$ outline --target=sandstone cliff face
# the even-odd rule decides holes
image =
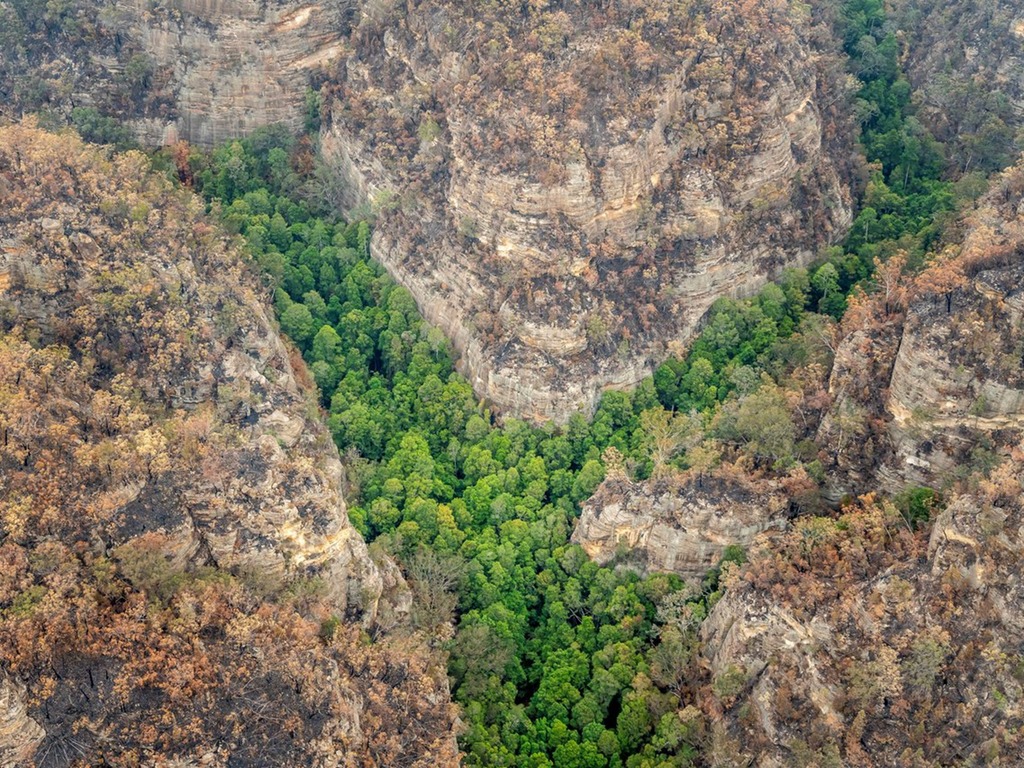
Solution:
[[[281,580],[296,576],[322,575],[338,608],[372,621],[382,589],[382,577],[346,516],[337,451],[318,417],[313,390],[300,358],[285,346],[263,300],[248,286],[258,280],[244,269],[240,250],[203,220],[200,201],[180,195],[146,172],[146,159],[132,154],[109,161],[85,153],[80,143],[67,139],[56,151],[25,129],[10,129],[11,144],[1,160],[4,185],[0,223],[0,329],[37,340],[67,344],[80,365],[95,372],[94,389],[130,399],[148,416],[126,426],[127,449],[145,457],[142,471],[133,466],[101,493],[108,525],[102,535],[111,548],[149,531],[166,533],[168,553],[177,565],[211,564],[226,569],[251,571]],[[87,429],[117,421],[95,402],[67,403],[66,408]],[[174,435],[190,423],[204,449],[181,455]],[[138,175],[133,188],[118,189],[104,175]]]
[[[895,456],[885,475],[890,479],[937,486],[961,466],[968,463],[973,449],[986,442],[1003,444],[1024,430],[1024,382],[1021,378],[1020,350],[1024,347],[1024,290],[1024,265],[1018,264],[1003,269],[985,270],[977,274],[963,290],[951,312],[947,313],[943,301],[919,304],[909,313],[893,366],[889,389],[888,410],[893,417],[888,429]]]
[[[367,643],[365,630],[394,627],[409,609],[410,593],[394,563],[376,564],[346,518],[338,453],[319,418],[314,387],[299,357],[283,341],[239,247],[205,217],[203,203],[149,171],[148,159],[136,152],[112,157],[70,135],[52,136],[27,125],[0,129],[0,724],[0,762],[5,765],[140,764],[195,765],[456,765],[459,760],[446,673],[436,656],[410,637]]]
[[[1024,719],[1020,635],[1022,607],[1019,570],[1024,549],[1020,494],[1021,464],[1008,461],[977,493],[957,497],[934,523],[930,536],[910,533],[895,511],[867,501],[863,509],[848,510],[840,522],[802,519],[793,532],[761,541],[702,627],[703,654],[713,693],[702,706],[723,726],[722,745],[732,745],[734,757],[755,766],[782,766],[801,761],[840,765],[917,766],[1014,764],[1021,751],[1019,727]]]
[[[452,337],[464,371],[478,392],[506,411],[534,419],[564,419],[575,410],[592,408],[603,389],[628,387],[649,373],[671,343],[688,339],[714,298],[751,292],[786,265],[804,263],[849,224],[849,200],[832,157],[844,151],[835,138],[837,86],[834,58],[814,48],[811,22],[780,2],[739,11],[730,3],[701,3],[685,12],[671,3],[651,3],[628,14],[615,4],[564,3],[526,8],[437,0],[413,6],[393,3],[364,13],[325,106],[331,120],[322,138],[323,155],[352,188],[347,204],[370,203],[380,212],[372,252],[415,297],[425,316]]]
[[[727,590],[701,629],[708,688],[702,707],[718,725],[715,746],[755,765],[819,764],[921,766],[1014,764],[1022,749],[1018,734],[1024,711],[1020,705],[1024,675],[1020,629],[1023,618],[1019,571],[1024,548],[1022,512],[1024,382],[1021,378],[1024,174],[1019,166],[994,179],[990,193],[962,222],[963,242],[948,248],[923,274],[851,304],[831,378],[832,405],[819,430],[818,444],[829,448],[831,491],[836,497],[879,487],[890,493],[921,484],[945,489],[945,506],[928,527],[917,529],[893,506],[868,496],[847,507],[840,519],[798,518],[789,533],[765,535],[751,547],[748,565],[726,577]]]
[[[604,481],[592,497],[583,504],[581,516],[572,537],[600,565],[618,557],[645,572],[674,572],[685,578],[699,578],[719,562],[725,548],[730,545],[748,546],[756,535],[770,528],[781,528],[787,525],[788,499],[778,488],[744,485],[733,480],[709,476],[700,481],[677,478],[654,479],[636,483],[621,477],[610,477]]]
[[[207,147],[249,133],[259,127],[281,122],[296,131],[302,128],[305,115],[305,97],[312,75],[341,55],[354,0],[325,0],[318,2],[235,0],[186,0],[157,7],[143,0],[119,5],[119,10],[130,9],[128,32],[159,71],[172,72],[170,87],[176,116],[168,120],[155,116],[135,123],[143,142],[153,145],[170,144],[179,137]]]
[[[29,717],[27,710],[26,695],[24,688],[5,674],[0,673],[0,768],[17,768],[28,764],[36,748],[46,734],[36,721]]]
[[[901,317],[879,327],[870,329],[855,327],[850,329],[837,348],[829,383],[832,405],[824,414],[817,433],[817,444],[826,448],[832,470],[826,492],[835,502],[845,495],[853,494],[875,485],[875,473],[880,463],[891,454],[891,442],[888,431],[888,386],[902,331]]]
[[[939,486],[991,460],[992,452],[1015,443],[1024,428],[1024,380],[1021,376],[1021,355],[1024,348],[1024,206],[1024,174],[1018,166],[999,177],[984,202],[964,220],[964,241],[908,288],[911,297],[906,311],[879,319],[876,311],[858,327],[856,317],[846,321],[849,332],[840,345],[830,383],[834,403],[819,430],[819,444],[832,447],[837,495],[880,484],[892,492],[908,484]],[[944,286],[937,288],[935,276],[941,272]]]
[[[206,147],[247,134],[259,127],[279,123],[299,132],[307,115],[306,92],[323,68],[341,55],[356,5],[355,0],[324,0],[315,3],[296,0],[177,0],[173,2],[86,0],[57,13],[48,12],[21,22],[6,3],[0,3],[0,20],[18,25],[25,42],[15,41],[7,68],[0,65],[0,91],[24,109],[47,108],[69,113],[72,107],[93,106],[128,123],[142,142],[155,147],[183,139]]]

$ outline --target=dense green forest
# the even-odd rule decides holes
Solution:
[[[206,154],[179,148],[165,157],[180,179],[203,193],[230,229],[244,236],[271,289],[282,328],[301,350],[319,386],[330,429],[347,462],[353,489],[350,519],[368,539],[400,561],[416,593],[412,619],[448,653],[454,696],[464,709],[467,728],[461,739],[470,766],[684,766],[694,763],[704,735],[699,715],[683,716],[690,683],[686,676],[700,621],[719,596],[718,568],[695,591],[669,575],[639,576],[627,570],[596,566],[569,538],[579,506],[603,480],[609,460],[641,479],[655,472],[706,470],[739,457],[764,471],[785,472],[799,466],[812,480],[820,473],[813,444],[787,407],[784,392],[799,371],[828,369],[828,350],[821,344],[855,286],[869,288],[874,265],[902,251],[912,266],[921,264],[957,200],[953,183],[943,180],[943,150],[914,117],[910,88],[899,69],[898,48],[879,2],[847,2],[843,19],[845,48],[862,86],[857,99],[868,171],[860,212],[848,239],[809,270],[791,269],[752,300],[719,300],[686,358],[668,361],[632,393],[607,392],[591,421],[577,413],[564,428],[496,420],[454,368],[446,338],[423,322],[411,297],[369,258],[370,222],[341,222],[309,202],[312,158],[308,142],[271,128]],[[98,132],[114,129],[83,113]],[[742,560],[743,552],[730,549],[725,560]]]
[[[462,739],[470,765],[585,766],[687,764],[695,757],[700,726],[675,717],[683,689],[677,677],[689,658],[698,621],[717,597],[717,572],[710,573],[699,593],[689,594],[676,577],[638,575],[596,566],[569,539],[578,503],[590,495],[605,475],[601,455],[612,444],[628,455],[643,456],[642,413],[660,407],[650,381],[634,394],[614,393],[605,398],[592,424],[577,416],[566,430],[532,427],[511,418],[498,427],[463,378],[454,372],[447,341],[422,321],[409,294],[386,276],[368,257],[369,225],[364,221],[346,224],[317,216],[295,196],[299,181],[288,165],[295,148],[287,135],[270,130],[204,157],[194,152],[186,169],[197,188],[220,203],[223,220],[246,237],[273,290],[283,330],[301,347],[320,388],[334,438],[348,458],[358,501],[349,516],[366,537],[399,558],[416,592],[413,620],[449,652],[454,696],[463,705],[468,728]]]

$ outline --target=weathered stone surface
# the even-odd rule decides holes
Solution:
[[[835,497],[879,484],[891,492],[910,484],[939,487],[985,456],[971,456],[978,447],[1013,444],[1024,431],[1024,377],[1020,360],[1024,344],[1024,197],[1024,174],[1018,166],[998,179],[991,193],[964,223],[966,233],[955,262],[961,285],[944,294],[924,289],[925,280],[912,289],[907,311],[881,319],[875,310],[865,327],[851,327],[838,348],[829,388],[834,401],[819,430],[818,444],[831,447],[834,469],[832,493]]]
[[[300,131],[308,112],[305,93],[342,53],[359,0],[180,0],[158,4],[145,0],[80,0],[62,7],[59,22],[30,22],[23,29],[23,43],[9,52],[7,66],[0,68],[0,95],[9,100],[12,114],[39,109],[38,97],[26,95],[26,82],[43,91],[47,108],[69,116],[74,107],[94,107],[127,123],[143,143],[156,147],[183,139],[206,147],[247,134],[260,127],[278,123]],[[0,16],[12,24],[19,17],[0,0]],[[40,14],[20,14],[30,19]]]
[[[442,659],[404,629],[412,597],[397,566],[381,550],[373,556],[346,518],[340,457],[320,417],[315,387],[296,350],[285,343],[267,308],[265,288],[240,246],[207,216],[202,201],[153,172],[140,152],[117,155],[86,145],[71,133],[47,134],[30,124],[0,127],[0,358],[0,535],[0,765],[98,764],[235,765],[457,765],[456,716]]]
[[[892,450],[885,424],[889,423],[885,414],[885,385],[890,379],[902,331],[902,323],[898,321],[879,330],[852,329],[837,347],[829,383],[829,393],[833,401],[831,406],[824,414],[818,430],[816,443],[828,451],[832,470],[826,492],[835,502],[845,495],[852,495],[874,486],[875,472],[882,457]],[[872,422],[871,416],[877,416],[882,425]]]
[[[1019,351],[1024,343],[1022,304],[1024,300],[1024,264],[1008,268],[984,271],[975,276],[957,298],[951,312],[946,313],[944,300],[919,304],[909,313],[893,366],[887,408],[892,417],[888,430],[896,454],[893,466],[886,468],[890,480],[930,485],[939,484],[962,464],[984,435],[1020,433],[1024,428],[1024,380],[1020,375]]]
[[[145,435],[167,421],[191,419],[205,444],[217,447],[201,460],[183,456],[164,464],[173,453],[157,436],[151,464],[167,470],[132,473],[103,492],[110,527],[101,534],[112,549],[145,533],[165,533],[167,555],[176,565],[209,564],[278,581],[307,576],[322,577],[338,611],[373,621],[383,587],[381,573],[347,518],[339,456],[317,409],[315,388],[297,352],[285,345],[264,298],[256,294],[257,277],[246,270],[240,248],[205,220],[200,202],[149,176],[145,159],[131,155],[109,162],[85,153],[81,144],[69,139],[46,159],[79,186],[60,189],[19,216],[0,214],[0,333],[16,327],[45,341],[59,338],[97,370],[97,387],[134,393],[152,416]],[[53,167],[36,167],[27,150],[18,161],[0,168],[11,183],[4,210],[18,210],[29,197],[20,191],[47,175],[59,172]],[[144,223],[132,223],[110,200],[130,209],[149,211]],[[135,187],[104,188],[104,174],[122,179],[133,174]],[[390,591],[406,610],[409,602],[392,567]],[[27,146],[31,132],[11,138]]]
[[[950,572],[958,573],[978,594],[990,593],[991,603],[1003,627],[1017,637],[1024,636],[1024,583],[1014,570],[1024,553],[1024,530],[1019,509],[1020,499],[995,499],[966,495],[958,498],[941,512],[933,523],[928,550],[932,577],[941,577]],[[1004,470],[1000,478],[1016,478],[1015,483],[1019,483],[1020,474]],[[1013,491],[1019,491],[1019,484],[1014,484]]]
[[[617,557],[645,572],[674,572],[686,578],[701,577],[720,560],[725,547],[734,544],[747,547],[756,535],[770,528],[786,527],[789,501],[781,489],[766,483],[762,487],[708,475],[701,481],[676,478],[653,479],[637,483],[618,477],[607,478],[591,498],[583,504],[581,516],[572,537],[597,563],[604,564]]]
[[[345,206],[369,205],[379,210],[373,253],[414,295],[423,314],[454,340],[460,367],[479,393],[507,412],[538,420],[565,420],[575,409],[592,409],[604,389],[632,387],[692,333],[716,297],[750,294],[787,265],[805,264],[844,232],[850,221],[850,197],[842,178],[851,155],[844,107],[845,81],[824,24],[777,0],[741,8],[716,0],[701,0],[694,8],[666,2],[642,5],[642,18],[617,4],[566,3],[518,8],[445,0],[412,4],[347,0],[181,0],[172,4],[92,0],[90,32],[71,51],[43,39],[16,68],[27,76],[52,72],[74,98],[52,95],[54,109],[92,104],[129,122],[145,143],[159,146],[181,138],[207,146],[272,122],[301,127],[309,82],[326,82],[323,154],[348,189],[341,194]]]
[[[505,411],[536,420],[567,418],[575,409],[592,409],[604,388],[628,388],[649,373],[673,342],[686,342],[715,298],[750,294],[786,265],[805,263],[849,224],[849,198],[828,150],[836,117],[820,107],[836,98],[829,59],[808,41],[808,25],[770,7],[761,10],[787,41],[787,65],[776,60],[747,81],[738,48],[765,44],[754,18],[740,19],[726,8],[708,43],[725,69],[703,67],[698,25],[692,17],[671,18],[678,50],[657,50],[658,66],[608,74],[615,83],[604,93],[586,93],[588,68],[601,66],[601,47],[612,46],[617,22],[591,29],[589,9],[570,2],[554,22],[541,12],[502,19],[507,51],[530,46],[533,24],[566,23],[565,44],[552,48],[514,94],[490,83],[518,65],[510,52],[495,60],[458,42],[497,29],[477,6],[437,0],[394,10],[383,23],[364,17],[342,71],[322,145],[324,155],[351,188],[346,204],[374,203],[380,209],[372,252],[415,297],[425,316],[453,339],[461,367],[478,392]],[[533,81],[571,83],[560,113]],[[654,35],[649,47],[668,45]]]
[[[785,655],[787,667],[795,669],[801,688],[821,719],[837,730],[845,720],[837,709],[841,688],[823,667],[817,655],[832,648],[833,629],[821,617],[797,618],[791,610],[770,600],[760,601],[722,599],[700,627],[705,666],[713,680],[728,674],[742,673],[747,680],[742,695],[750,705],[751,720],[766,739],[773,743],[783,743],[790,736],[778,722],[777,705],[779,682],[772,668],[773,660]],[[754,764],[766,768],[784,764],[780,753],[760,753]]]
[[[831,755],[845,765],[897,766],[914,754],[922,765],[947,765],[957,754],[977,764],[991,764],[995,755],[1019,755],[1021,744],[1015,736],[1004,744],[989,741],[988,723],[997,722],[1013,733],[1024,717],[1018,664],[1024,609],[1020,571],[1024,548],[1020,453],[977,493],[958,494],[934,522],[930,536],[923,532],[913,536],[880,508],[846,517],[844,525],[815,524],[757,542],[745,567],[727,577],[728,587],[701,628],[702,661],[716,693],[703,705],[732,739],[736,757],[756,766],[789,765],[799,754]],[[957,707],[936,705],[953,700]]]
[[[119,9],[131,9],[127,30],[159,70],[170,71],[176,117],[168,121],[155,117],[135,123],[144,142],[155,145],[171,143],[179,137],[208,146],[249,133],[259,127],[280,122],[298,131],[305,116],[305,95],[313,74],[342,54],[349,16],[355,3],[351,0],[323,0],[319,2],[235,0],[183,0],[173,4],[156,6],[144,0],[119,5]]]
[[[7,675],[0,671],[0,768],[17,768],[28,765],[37,746],[45,736],[45,732],[39,724],[28,715],[24,689]]]

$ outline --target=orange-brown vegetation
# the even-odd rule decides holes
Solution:
[[[284,434],[267,446],[259,416],[267,405],[299,424],[309,407],[309,382],[296,388],[305,368],[293,364],[250,285],[258,285],[237,248],[204,216],[201,202],[153,173],[140,153],[112,156],[69,135],[52,136],[28,124],[0,129],[0,489],[0,670],[24,689],[28,716],[46,732],[35,746],[34,765],[166,765],[178,759],[206,764],[409,766],[454,765],[457,761],[445,672],[426,645],[410,638],[371,643],[359,627],[334,617],[345,608],[355,616],[371,604],[344,603],[328,560],[302,568],[259,565],[303,557],[303,549],[276,538],[272,523],[298,531],[308,542],[327,531],[338,557],[355,534],[343,519],[344,510],[305,499],[304,487],[325,495],[321,471],[333,448],[312,425],[309,443]],[[262,377],[245,372],[250,354],[266,365]]]
[[[727,592],[704,626],[704,660],[709,678],[702,707],[717,722],[711,753],[759,763],[779,760],[792,765],[897,766],[911,768],[956,765],[1016,765],[1024,751],[1024,648],[1020,643],[1024,617],[1021,588],[1024,461],[1020,425],[1020,289],[1024,250],[1021,199],[1024,175],[1020,165],[995,179],[991,191],[948,238],[949,242],[916,277],[907,274],[901,253],[875,268],[876,291],[850,296],[830,383],[831,403],[817,435],[832,492],[881,487],[894,492],[924,481],[943,492],[908,488],[892,502],[875,493],[847,500],[840,514],[798,517],[787,532],[764,535],[749,552],[749,562],[726,577]]]
[[[1022,464],[1009,461],[973,488],[953,496],[930,530],[915,530],[894,505],[867,495],[844,509],[838,518],[800,518],[789,532],[765,537],[751,550],[749,563],[730,577],[727,593],[707,627],[715,657],[707,657],[716,681],[733,668],[745,671],[739,696],[706,698],[705,709],[728,725],[747,756],[779,756],[797,765],[928,766],[1013,764],[1022,747],[1024,660],[1018,640],[1021,615],[1017,577],[1024,552],[1016,533],[1024,517],[1020,493]]]
[[[907,453],[907,440],[917,441],[917,452],[935,467],[922,464],[917,480],[937,484],[950,481],[950,460],[963,465],[970,463],[972,449],[983,443],[989,451],[1015,442],[1013,435],[986,435],[994,428],[1016,429],[1012,392],[1022,387],[1016,292],[1024,262],[1024,221],[1020,207],[1024,168],[1018,164],[994,180],[991,191],[949,231],[947,242],[917,275],[907,275],[902,253],[876,265],[874,281],[879,289],[869,294],[856,291],[849,298],[829,388],[834,401],[818,433],[818,444],[830,446],[831,465],[843,475],[845,488],[856,487],[885,464],[898,476],[904,475],[899,452]],[[984,433],[971,430],[976,424],[972,417],[996,416]],[[928,457],[939,443],[946,458]]]

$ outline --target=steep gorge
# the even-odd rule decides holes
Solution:
[[[204,64],[181,77],[183,113],[147,117],[134,125],[150,143],[187,135],[204,144],[280,114],[293,126],[303,120],[299,89],[311,70],[338,57],[343,67],[325,91],[324,155],[348,189],[340,203],[372,206],[378,217],[373,252],[413,292],[426,315],[451,335],[477,390],[506,411],[538,420],[592,407],[603,387],[628,387],[691,333],[714,296],[745,294],[784,264],[804,262],[849,221],[834,114],[816,107],[840,81],[807,20],[773,6],[740,20],[716,6],[673,39],[663,26],[681,6],[622,19],[607,5],[608,29],[594,30],[541,3],[509,14],[511,27],[495,26],[497,3],[458,18],[452,3],[366,5],[348,43],[302,38],[324,6],[249,9],[216,3],[145,18],[145,48],[170,65],[186,37]],[[699,703],[713,727],[708,759],[883,763],[899,744],[904,764],[944,763],[967,748],[948,739],[903,738],[911,730],[968,732],[975,715],[986,729],[969,757],[979,764],[1018,750],[1020,681],[1018,633],[1021,386],[1020,172],[1006,175],[969,221],[965,244],[911,286],[894,287],[893,306],[853,304],[828,390],[835,402],[818,433],[831,495],[969,479],[975,487],[957,489],[928,539],[889,505],[867,499],[840,519],[802,518],[793,531],[757,538],[749,567],[726,578],[729,590],[702,629],[707,680]],[[294,654],[307,653],[331,698],[329,724],[301,724],[314,735],[301,754],[336,761],[374,741],[359,724],[387,722],[362,678],[375,667],[344,625],[325,660],[315,619],[334,613],[385,626],[399,621],[410,599],[393,565],[371,561],[344,517],[336,455],[310,408],[301,362],[289,358],[264,310],[233,287],[222,297],[195,254],[165,253],[147,229],[164,223],[153,200],[105,196],[85,219],[66,204],[28,216],[5,233],[1,282],[11,318],[26,318],[28,331],[10,329],[14,403],[60,393],[43,445],[76,440],[54,423],[66,420],[100,447],[83,451],[108,478],[77,499],[104,541],[67,558],[95,573],[109,556],[123,564],[120,589],[136,600],[154,560],[131,561],[124,543],[189,574],[185,596],[202,593],[210,566],[278,585],[324,581],[328,590],[297,609],[302,620],[252,599],[218,595],[220,619],[200,622],[204,631],[233,638],[206,658],[228,671],[239,667],[237,649],[252,641],[306,687]],[[746,543],[790,514],[784,492],[712,483],[715,498],[701,488],[611,477],[585,507],[578,537],[603,562],[627,539],[640,566],[698,578],[729,542]],[[415,726],[442,734],[425,747],[419,765],[455,759],[448,715],[429,717],[447,695],[442,672],[400,652],[383,664],[427,679],[425,697],[403,687]],[[43,614],[41,595],[72,573],[10,554],[9,609],[23,628]],[[100,396],[75,405],[97,376],[117,397],[134,463],[101,466],[110,444],[88,422]],[[240,60],[268,27],[286,33],[295,78],[256,95],[246,85],[267,72]],[[126,231],[151,253],[105,279],[94,275]],[[31,508],[30,525],[55,525],[32,479],[29,500],[8,510],[12,526]],[[788,67],[752,66],[779,38],[806,54]],[[28,696],[4,679],[7,721],[28,727]],[[31,350],[53,340],[97,354],[71,365]],[[171,239],[203,254],[224,244],[194,231]],[[143,333],[85,323],[126,310]],[[161,631],[189,620],[188,601],[173,595]],[[49,703],[60,718],[82,706],[68,684]],[[60,672],[82,683],[95,669],[61,657]],[[215,93],[200,73],[221,65],[229,88]],[[578,93],[575,70],[603,79],[600,92]],[[235,747],[258,755],[260,741],[241,738],[232,712]],[[239,104],[255,117],[252,124],[219,115]],[[289,620],[301,629],[283,645],[271,639]],[[32,454],[23,438],[8,457],[12,468]],[[285,695],[276,677],[243,683]],[[940,704],[954,692],[968,701],[952,714]],[[21,198],[26,188],[11,175],[0,188]],[[180,314],[175,291],[204,310]],[[259,611],[270,623],[255,630],[241,619]],[[179,321],[206,329],[195,339],[179,332]],[[159,456],[169,441],[177,475]],[[558,82],[558,102],[536,87]],[[117,732],[90,725],[89,738]],[[109,682],[118,665],[98,664]],[[219,45],[241,33],[246,46]],[[389,686],[387,670],[370,684]],[[117,359],[142,361],[121,371]],[[128,394],[124,380],[145,382]]]
[[[592,412],[603,389],[635,386],[677,344],[686,342],[715,298],[749,294],[787,265],[808,263],[822,246],[841,236],[850,219],[850,199],[842,179],[847,153],[841,70],[819,27],[785,3],[769,3],[739,12],[732,4],[661,2],[634,8],[619,3],[538,5],[519,11],[504,4],[395,3],[381,19],[366,17],[353,34],[353,51],[327,89],[323,154],[349,184],[349,205],[371,202],[379,211],[372,252],[414,295],[425,316],[453,338],[462,369],[478,392],[503,411],[535,420],[564,420],[575,410]]]
[[[372,206],[378,218],[372,253],[412,293],[425,317],[447,333],[476,392],[507,414],[563,421],[576,409],[592,412],[603,389],[632,387],[689,338],[716,297],[751,294],[787,265],[806,264],[844,233],[850,222],[849,167],[852,155],[845,75],[825,20],[782,0],[739,9],[727,2],[664,0],[653,4],[398,2],[204,2],[188,0],[154,9],[142,1],[126,4],[99,3],[38,22],[40,30],[64,24],[66,42],[17,46],[4,87],[24,109],[35,93],[45,108],[69,114],[72,106],[92,106],[125,120],[144,143],[154,145],[182,139],[206,146],[276,121],[296,129],[315,117],[316,101],[306,102],[306,85],[322,83],[322,155],[343,190],[332,199],[343,207]]]

